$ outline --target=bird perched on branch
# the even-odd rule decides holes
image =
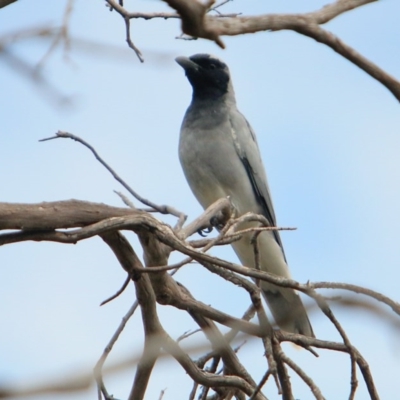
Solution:
[[[220,198],[229,196],[238,216],[251,212],[263,215],[268,221],[270,226],[276,226],[276,220],[264,167],[261,158],[255,134],[245,117],[238,111],[229,70],[226,64],[216,57],[206,54],[197,54],[188,58],[179,56],[176,61],[184,70],[193,90],[192,101],[186,112],[181,127],[179,147],[179,157],[186,178],[192,191],[202,207],[206,208]],[[286,331],[315,337],[301,299],[293,289],[280,287],[262,280],[261,289],[277,324]],[[290,277],[281,239],[278,231],[263,231],[258,237],[261,270],[283,277]],[[253,234],[249,233],[231,245],[244,266],[255,267],[254,247],[251,242]],[[240,229],[259,224],[240,225]]]

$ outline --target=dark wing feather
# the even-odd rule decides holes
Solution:
[[[233,129],[235,148],[250,180],[253,191],[258,203],[261,207],[264,215],[270,224],[272,226],[276,226],[276,219],[263,164],[261,158],[257,141],[255,134],[250,125],[243,115],[239,114],[243,120],[239,125],[234,123],[234,119],[231,119],[231,125]],[[286,260],[282,242],[278,231],[274,229],[273,234],[275,239],[279,245]],[[240,132],[245,128],[246,132]],[[244,119],[245,124],[242,123]]]

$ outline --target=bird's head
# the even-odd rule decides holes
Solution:
[[[185,73],[193,89],[193,97],[201,99],[217,99],[223,96],[229,92],[233,92],[228,66],[222,61],[216,57],[208,54],[196,54],[188,58],[186,57],[177,57],[176,61],[185,71]]]

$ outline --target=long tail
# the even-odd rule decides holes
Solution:
[[[277,324],[282,329],[292,333],[299,333],[311,337],[315,337],[305,309],[299,296],[293,289],[280,287],[265,281],[261,281],[261,287],[262,291]],[[263,232],[258,238],[260,257],[260,270],[268,272],[280,276],[290,278],[290,274],[288,268],[282,249],[271,232]],[[255,263],[254,252],[254,248],[252,244],[252,235],[248,234],[238,241],[231,244],[242,263],[242,264],[253,268]]]
[[[293,289],[287,288],[283,288],[270,285],[266,288],[262,286],[262,290],[264,297],[267,302],[276,322],[280,328],[289,332],[302,334],[311,337],[315,337],[314,333],[303,304],[299,296]]]

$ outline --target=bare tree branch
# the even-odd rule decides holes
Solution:
[[[136,300],[135,302],[123,318],[118,328],[114,334],[105,348],[102,355],[95,365],[94,370],[94,374],[98,388],[105,396],[106,398],[110,397],[105,387],[103,380],[103,367],[105,362],[107,358],[125,327],[127,323],[136,310],[139,304]]]
[[[102,306],[110,302],[116,298],[121,294],[122,294],[130,282],[131,278],[130,275],[128,275],[124,282],[122,286],[116,293],[100,303],[100,306]]]
[[[297,373],[310,388],[314,396],[317,400],[325,400],[325,399],[320,390],[312,379],[295,363],[285,354],[282,352],[280,356],[285,363]]]
[[[33,205],[0,203],[0,230],[20,229],[18,232],[0,234],[0,244],[26,240],[48,240],[66,243],[73,243],[99,234],[112,249],[121,265],[135,283],[138,293],[142,293],[141,308],[145,326],[145,349],[140,359],[130,399],[142,399],[155,362],[162,348],[174,356],[196,383],[213,389],[221,395],[243,397],[244,393],[260,400],[266,398],[258,391],[263,383],[257,385],[243,367],[229,344],[239,331],[262,338],[269,367],[265,379],[272,375],[284,398],[293,399],[292,390],[285,363],[296,371],[305,381],[319,400],[320,393],[311,378],[292,361],[287,358],[280,347],[281,341],[290,341],[311,350],[311,346],[343,352],[350,355],[352,368],[350,398],[354,396],[357,387],[356,365],[360,368],[372,400],[378,400],[378,395],[367,363],[350,341],[324,299],[315,291],[315,287],[343,289],[365,294],[390,306],[396,313],[400,312],[399,304],[378,293],[352,285],[322,282],[303,285],[295,281],[231,263],[209,255],[204,252],[215,245],[235,231],[235,226],[244,221],[257,221],[261,224],[265,224],[263,217],[251,214],[229,219],[216,238],[211,240],[199,251],[188,245],[183,237],[194,231],[196,226],[204,226],[212,215],[219,215],[223,211],[230,215],[230,203],[226,198],[215,203],[185,230],[178,232],[143,211],[110,207],[105,205],[75,201],[34,204]],[[259,288],[243,276],[255,278],[302,291],[316,300],[319,306],[336,327],[343,339],[344,343],[329,342],[273,330],[267,319],[261,302]],[[189,291],[164,272],[172,248],[199,262],[212,272],[248,291],[253,305],[248,316],[255,310],[260,322],[259,326],[227,314],[196,300]],[[201,363],[196,365],[180,347],[170,338],[160,325],[154,306],[155,301],[173,306],[189,313],[201,328],[212,344],[213,350],[207,357],[220,357],[224,367],[223,376],[202,371]],[[146,269],[141,263],[131,246],[117,230],[132,230],[138,234],[145,253]],[[95,368],[99,391],[108,397],[101,373],[105,358],[120,334],[127,321],[123,321]],[[234,329],[226,335],[221,335],[213,320]],[[67,382],[72,387],[83,387],[83,383]],[[54,385],[40,390],[55,391]],[[77,226],[83,226],[73,230],[59,231]],[[259,226],[253,229],[258,232]]]
[[[45,202],[33,204],[15,203],[0,203],[0,230],[17,229],[28,230],[50,230],[83,226],[89,225],[109,218],[128,215],[144,214],[143,211],[121,208],[110,206],[100,203],[94,203],[72,199],[73,200],[50,202]]]
[[[46,141],[59,138],[66,138],[71,139],[78,142],[82,144],[90,150],[98,161],[109,171],[114,178],[116,180],[133,196],[142,203],[154,209],[163,214],[171,214],[177,217],[181,218],[186,219],[186,216],[182,213],[176,210],[172,207],[165,205],[160,206],[146,199],[141,196],[128,185],[100,156],[96,150],[88,143],[84,140],[77,136],[67,132],[58,131],[54,137],[43,139],[40,141]]]
[[[143,63],[144,61],[141,51],[136,47],[132,41],[131,37],[130,26],[130,19],[125,17],[124,19],[126,28],[126,41],[129,47],[134,50],[139,60]]]
[[[301,14],[268,14],[253,16],[238,16],[230,17],[226,15],[209,15],[208,12],[213,9],[214,0],[209,0],[204,3],[197,0],[163,0],[178,12],[176,13],[151,13],[129,12],[113,0],[106,0],[110,6],[118,12],[124,19],[142,18],[146,19],[161,18],[167,19],[180,17],[182,22],[182,32],[193,37],[215,41],[220,47],[225,48],[220,36],[232,36],[265,31],[291,30],[311,38],[329,47],[364,71],[383,85],[400,101],[400,82],[331,33],[319,26],[330,21],[340,15],[354,9],[378,0],[337,0],[315,11]]]
[[[73,9],[73,4],[75,0],[67,0],[66,7],[64,13],[62,24],[59,30],[57,30],[52,43],[40,61],[37,63],[36,68],[37,71],[42,68],[47,60],[55,50],[62,41],[64,44],[64,58],[70,48],[69,25],[71,16]]]
[[[17,1],[18,0],[0,0],[0,8],[6,7],[7,6]]]
[[[396,314],[400,315],[400,304],[375,291],[351,284],[328,282],[319,282],[303,285],[291,279],[284,278],[265,272],[242,266],[211,256],[186,245],[169,226],[157,220],[149,214],[138,210],[116,208],[97,203],[81,202],[73,200],[70,201],[54,202],[34,204],[22,204],[0,203],[0,230],[21,229],[29,229],[25,231],[0,234],[0,245],[10,243],[27,240],[45,240],[63,243],[72,243],[113,230],[130,229],[134,230],[145,229],[157,235],[158,239],[167,245],[198,261],[220,266],[226,269],[252,278],[264,280],[277,285],[294,288],[307,294],[310,289],[327,288],[353,291],[373,298],[389,306]],[[63,232],[52,230],[88,225],[81,229]],[[95,212],[96,207],[99,207],[99,214]],[[36,228],[41,231],[28,231]],[[99,223],[100,218],[105,218]],[[126,214],[125,218],[120,216]],[[74,218],[74,213],[78,214]],[[47,229],[52,231],[42,231]]]

